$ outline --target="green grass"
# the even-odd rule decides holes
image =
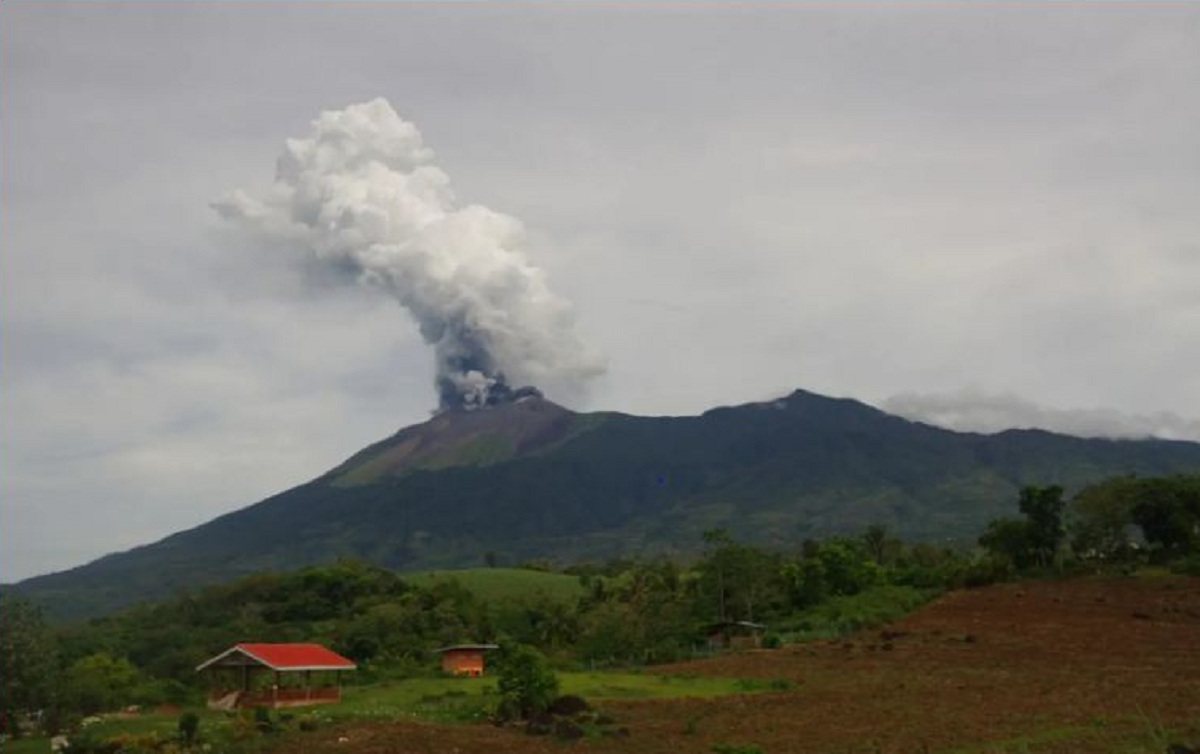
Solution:
[[[106,739],[122,735],[136,737],[154,735],[162,739],[171,738],[177,735],[179,718],[182,713],[166,714],[149,712],[135,716],[108,717],[86,727],[87,734]],[[0,748],[5,754],[46,754],[50,751],[49,738],[38,736],[9,741]],[[200,717],[199,733],[201,737],[209,736],[216,730],[228,727],[228,716],[224,713],[194,707],[189,709]]]
[[[494,675],[480,678],[430,677],[412,678],[344,688],[342,701],[337,704],[287,709],[271,713],[276,720],[285,715],[293,728],[304,718],[315,719],[322,726],[349,720],[382,720],[412,718],[443,722],[481,721],[490,714],[497,702]],[[602,703],[605,699],[707,697],[781,690],[777,683],[762,680],[683,675],[660,675],[638,672],[587,671],[583,672],[559,672],[560,693],[581,695],[590,701]],[[149,712],[135,717],[121,718],[113,717],[89,727],[88,731],[103,739],[122,734],[136,736],[156,735],[163,740],[176,734],[180,714],[161,714]],[[232,718],[226,713],[195,709],[200,718],[199,734],[202,740],[220,740],[230,729]],[[48,737],[37,737],[8,742],[3,751],[7,754],[44,754],[49,750]]]
[[[554,600],[572,604],[583,594],[583,588],[576,576],[515,568],[476,568],[472,569],[415,572],[403,574],[403,578],[423,587],[430,587],[440,582],[454,580],[481,600],[502,602],[532,598],[542,595]]]
[[[495,677],[479,678],[414,678],[344,689],[342,704],[321,708],[320,714],[338,718],[390,718],[406,716],[438,720],[480,719],[495,703]],[[601,701],[607,699],[705,697],[778,690],[770,681],[683,675],[657,675],[633,672],[557,672],[561,694],[575,694],[590,700]]]
[[[46,754],[49,750],[49,739],[44,737],[33,737],[16,740],[11,740],[6,743],[3,750],[7,754]]]

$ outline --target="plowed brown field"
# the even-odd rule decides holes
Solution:
[[[711,752],[715,743],[756,744],[767,752],[1164,752],[1171,741],[1200,746],[1200,578],[1136,578],[1029,582],[952,593],[894,625],[844,640],[741,653],[654,669],[658,672],[790,680],[794,685],[787,691],[707,699],[625,700],[601,704],[631,731],[628,738],[596,738],[570,743],[482,725],[446,726],[412,722],[353,725],[300,738],[304,751],[379,754],[386,752],[641,752],[654,753]]]

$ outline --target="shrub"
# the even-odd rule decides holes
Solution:
[[[590,704],[581,696],[569,694],[555,698],[548,707],[548,711],[552,714],[562,716],[573,716],[591,709]]]
[[[179,719],[177,724],[180,740],[186,745],[191,746],[195,741],[199,726],[200,720],[199,716],[194,712],[189,711],[182,714]]]
[[[539,713],[546,711],[558,691],[558,680],[545,657],[535,649],[526,645],[512,645],[501,651],[497,668],[498,679],[497,683],[500,699],[496,714],[502,719],[527,719]]]
[[[258,706],[253,709],[253,715],[254,727],[259,731],[263,733],[269,733],[273,731],[275,727],[271,717],[270,710],[262,706]]]
[[[1200,576],[1200,554],[1194,554],[1176,561],[1170,565],[1170,569],[1173,573],[1191,576]]]
[[[298,726],[299,730],[303,732],[311,732],[315,731],[320,727],[318,719],[314,717],[307,716],[299,719]]]
[[[71,754],[116,754],[121,751],[122,745],[120,741],[106,739],[93,730],[84,729],[70,736],[67,751]]]

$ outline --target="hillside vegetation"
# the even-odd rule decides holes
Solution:
[[[442,414],[369,448],[316,480],[167,539],[64,572],[27,580],[16,587],[62,617],[97,616],[116,607],[265,570],[284,570],[349,556],[398,570],[459,568],[493,562],[506,566],[532,559],[578,562],[630,555],[696,556],[705,530],[724,529],[740,540],[778,549],[804,539],[855,533],[876,522],[910,541],[970,540],[989,519],[1014,512],[1018,490],[1027,485],[1061,484],[1070,492],[1116,474],[1156,475],[1200,472],[1200,444],[1183,442],[1088,440],[1035,431],[1012,431],[989,436],[951,432],[891,416],[861,403],[798,392],[777,401],[712,410],[696,417],[639,417],[611,413],[577,414],[535,398],[478,412]]]
[[[481,602],[497,604],[522,600],[548,600],[574,606],[585,593],[579,578],[573,575],[529,568],[498,568],[459,569],[402,573],[403,578],[411,584],[429,589],[452,582],[465,589]]]

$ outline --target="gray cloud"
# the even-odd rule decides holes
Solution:
[[[1093,405],[1128,416],[1178,415],[1189,428],[1200,400],[1200,158],[1194,132],[1200,109],[1200,9],[1189,6],[946,4],[908,5],[546,5],[94,3],[0,3],[0,416],[0,572],[6,580],[68,565],[190,526],[322,472],[367,443],[427,415],[432,360],[403,312],[385,297],[347,287],[331,295],[318,272],[283,253],[271,255],[222,230],[206,205],[229,188],[263,183],[263,160],[321,111],[382,96],[419,125],[464,204],[481,204],[523,220],[529,259],[575,307],[580,340],[608,356],[609,371],[575,407],[678,414],[800,387],[880,403],[897,394],[954,395],[966,385],[1054,410]]]
[[[894,396],[881,403],[882,410],[910,419],[961,431],[993,433],[1009,429],[1040,429],[1083,437],[1108,438],[1154,438],[1200,442],[1200,420],[1191,419],[1169,412],[1159,412],[1147,415],[1136,415],[1105,408],[1083,409],[1058,409],[1041,406],[1013,394],[992,394],[968,388],[956,392],[936,395],[910,393]]]

